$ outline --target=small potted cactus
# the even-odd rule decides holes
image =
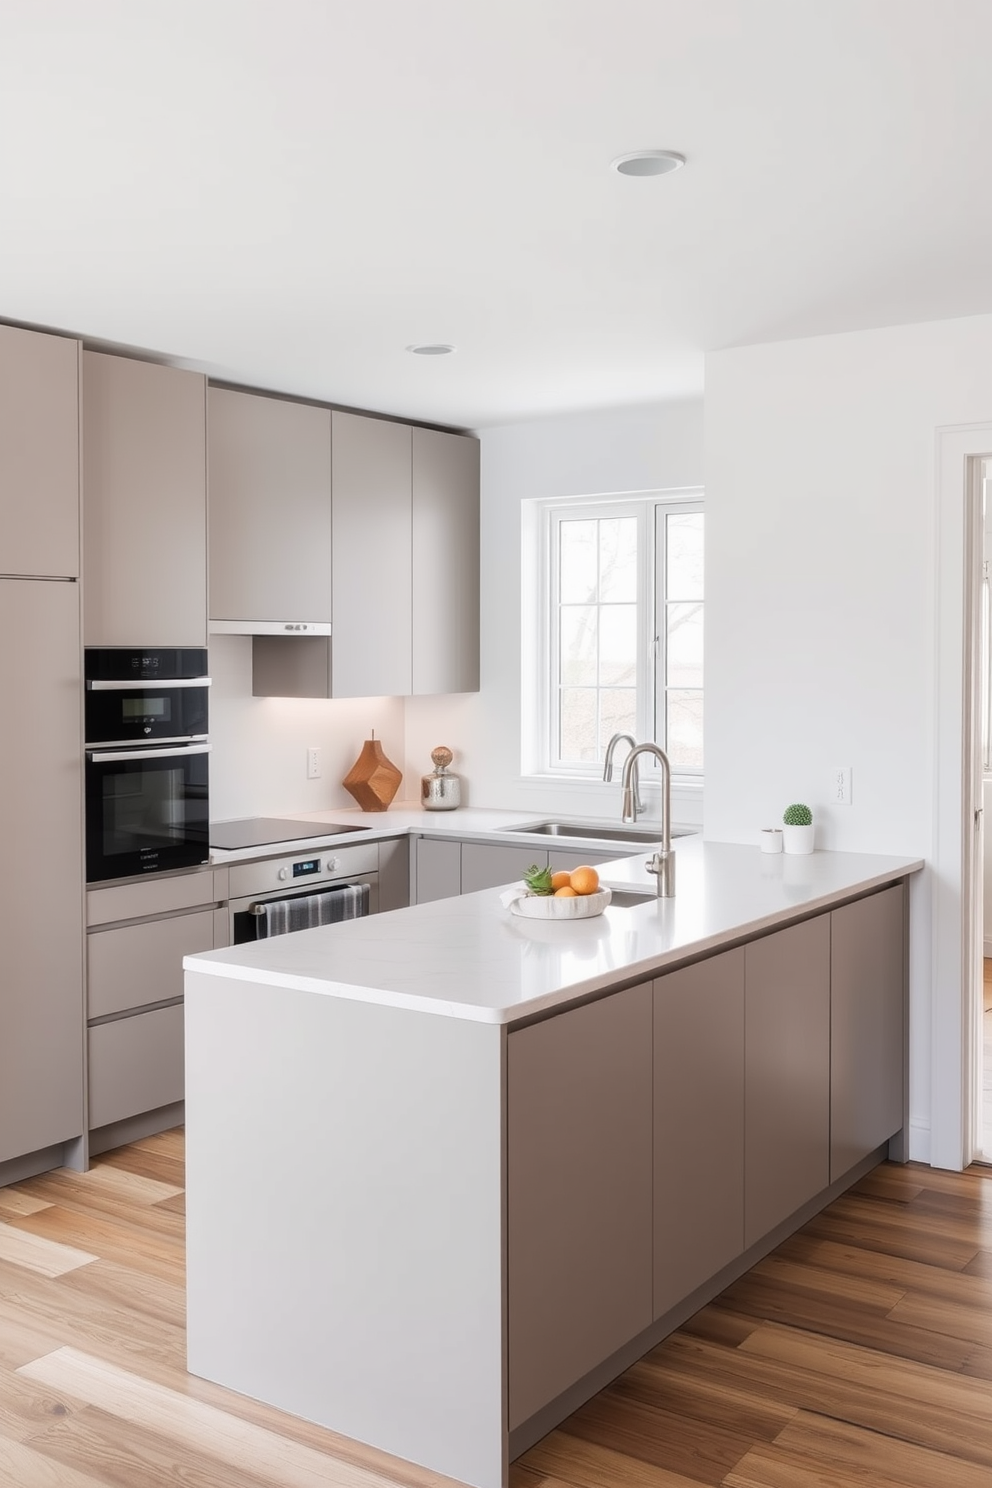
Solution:
[[[787,807],[783,815],[783,844],[785,853],[802,854],[812,853],[814,849],[814,830],[812,812],[806,804],[797,803]]]

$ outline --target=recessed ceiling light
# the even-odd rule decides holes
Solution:
[[[454,345],[443,343],[424,343],[407,346],[407,352],[422,356],[441,356],[452,354],[455,350]]]
[[[675,152],[657,149],[630,152],[611,161],[611,168],[621,175],[640,177],[649,177],[662,175],[676,170],[685,164],[685,156]]]

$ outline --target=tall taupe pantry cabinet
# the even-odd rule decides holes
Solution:
[[[82,982],[82,761],[79,572],[79,346],[74,340],[0,326],[0,634],[0,684],[5,720],[0,749],[4,870],[0,909],[3,974],[0,980],[0,1184],[71,1158],[68,1146],[82,1134],[83,993]]]

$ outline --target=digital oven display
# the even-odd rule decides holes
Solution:
[[[122,696],[121,703],[122,715],[123,719],[144,721],[167,720],[170,714],[168,697],[152,696]]]
[[[296,862],[292,866],[293,878],[296,879],[302,877],[321,873],[321,862],[319,858]]]

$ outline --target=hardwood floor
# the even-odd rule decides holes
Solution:
[[[885,1165],[871,1174],[514,1464],[511,1488],[716,1488],[986,1488],[992,1480],[992,1170],[975,1168],[960,1176],[916,1166]],[[104,1155],[85,1176],[61,1170],[0,1191],[0,1485],[11,1488],[425,1488],[447,1481],[187,1375],[184,1368],[183,1137],[177,1130]]]

